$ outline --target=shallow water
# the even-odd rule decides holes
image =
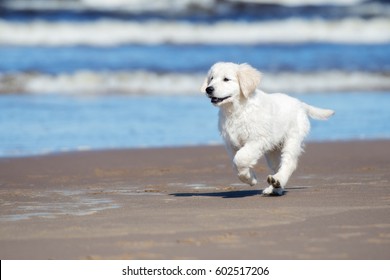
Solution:
[[[205,96],[173,96],[157,97],[103,96],[88,97],[56,96],[43,96],[10,95],[0,97],[0,156],[18,156],[40,154],[54,152],[97,149],[156,147],[222,144],[217,128],[217,108],[213,107]],[[323,94],[297,95],[298,98],[312,105],[334,109],[337,114],[328,121],[312,121],[312,130],[308,138],[309,141],[329,141],[359,139],[390,139],[390,94],[382,93],[358,93],[352,94],[342,93],[340,94]]]

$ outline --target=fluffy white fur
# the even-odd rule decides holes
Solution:
[[[212,66],[201,89],[210,98],[212,103],[220,108],[219,115],[219,130],[225,142],[226,148],[241,181],[252,186],[256,184],[257,180],[253,169],[260,157],[264,155],[270,168],[274,173],[267,178],[268,186],[262,193],[266,195],[282,195],[287,181],[297,166],[298,158],[302,151],[303,141],[310,129],[309,117],[316,119],[324,120],[333,115],[334,111],[314,107],[302,102],[297,99],[281,93],[269,94],[257,89],[261,79],[261,73],[249,65],[220,62]]]

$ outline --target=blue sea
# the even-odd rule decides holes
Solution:
[[[164,147],[198,145],[216,145],[222,143],[217,130],[217,110],[199,90],[209,67],[217,61],[247,62],[264,73],[260,88],[268,92],[285,92],[313,105],[336,110],[336,115],[326,122],[312,120],[312,130],[307,141],[335,141],[381,139],[390,139],[390,3],[386,1],[342,0],[338,1],[314,0],[285,1],[203,0],[118,1],[60,0],[2,0],[0,4],[0,157],[27,156],[69,151],[126,148]]]

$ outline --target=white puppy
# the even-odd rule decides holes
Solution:
[[[310,128],[309,117],[316,119],[324,120],[333,115],[335,111],[313,107],[287,95],[278,93],[268,94],[257,89],[261,78],[261,73],[247,64],[239,64],[219,62],[212,66],[204,83],[201,90],[211,99],[211,103],[220,108],[219,115],[219,130],[225,142],[226,148],[241,181],[253,186],[257,181],[253,168],[261,156],[265,155],[268,164],[274,173],[267,178],[268,186],[262,193],[266,195],[282,195],[286,184],[292,173],[296,168],[298,159],[302,151],[302,143]]]

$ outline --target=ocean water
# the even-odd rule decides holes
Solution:
[[[210,66],[217,61],[248,62],[264,73],[260,88],[269,92],[286,92],[314,105],[334,109],[337,114],[327,122],[313,121],[309,141],[339,141],[355,139],[390,139],[390,5],[389,1],[331,0],[280,0],[272,1],[208,0],[112,1],[94,0],[42,0],[20,1],[2,0],[0,4],[0,157],[23,156],[65,151],[94,149],[155,147],[221,144],[217,129],[217,110],[198,90]]]
[[[209,99],[203,96],[111,96],[79,97],[59,95],[55,96],[38,95],[34,96],[17,95],[0,96],[0,125],[2,129],[0,141],[0,156],[21,156],[80,150],[185,146],[222,144],[217,127],[217,109],[211,105]],[[307,141],[334,141],[380,139],[390,139],[390,95],[382,93],[334,93],[326,94],[299,95],[295,97],[311,104],[334,109],[337,114],[327,121],[311,121],[312,129]]]

